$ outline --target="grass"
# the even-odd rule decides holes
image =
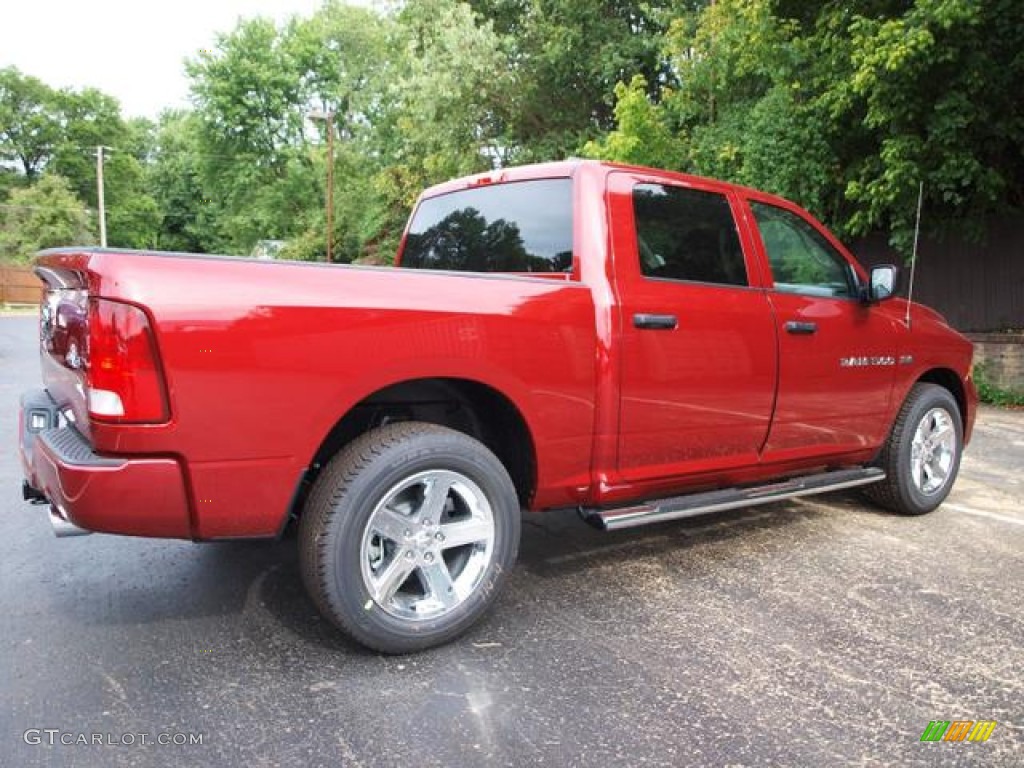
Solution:
[[[1017,391],[1000,387],[993,382],[984,364],[975,364],[974,377],[980,400],[984,403],[1006,407],[1024,407],[1024,392]]]

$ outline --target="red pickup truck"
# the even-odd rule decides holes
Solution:
[[[865,269],[808,213],[778,197],[717,181],[643,168],[571,160],[497,171],[438,185],[422,194],[405,232],[394,269],[96,249],[53,250],[40,254],[36,270],[48,288],[40,314],[44,388],[24,395],[20,435],[26,499],[46,504],[59,535],[89,531],[198,540],[277,536],[297,524],[304,581],[324,615],[359,642],[385,652],[408,652],[445,642],[468,628],[492,602],[517,557],[521,509],[574,508],[601,528],[617,529],[855,486],[892,511],[917,515],[935,509],[949,493],[973,425],[977,398],[971,375],[972,346],[932,310],[894,298],[896,268]]]

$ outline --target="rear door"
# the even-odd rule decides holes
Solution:
[[[884,440],[888,425],[889,404],[897,362],[895,322],[860,300],[860,276],[851,262],[813,220],[776,200],[750,200],[750,208],[772,281],[770,296],[778,326],[780,361],[777,403],[771,431],[764,453],[764,461],[819,455],[833,455],[866,450]]]
[[[609,176],[609,203],[613,212],[615,271],[621,314],[620,418],[618,464],[621,479],[629,483],[657,482],[682,475],[756,464],[769,429],[776,378],[776,332],[767,297],[758,284],[755,260],[745,255],[734,215],[739,203],[729,188],[710,183],[673,181],[634,173],[614,173]]]

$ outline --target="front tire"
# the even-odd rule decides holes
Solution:
[[[943,502],[950,492],[957,476],[963,448],[963,428],[959,406],[951,393],[939,385],[919,382],[910,390],[876,463],[886,472],[886,479],[867,487],[864,492],[878,505],[900,514],[919,515],[931,512]]]
[[[362,434],[329,462],[315,482],[300,524],[300,558],[304,583],[323,614],[360,644],[384,653],[407,653],[443,644],[468,629],[490,607],[516,558],[520,534],[520,509],[514,485],[503,465],[485,446],[465,434],[435,425],[405,421]]]

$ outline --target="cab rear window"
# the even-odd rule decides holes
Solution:
[[[558,178],[497,184],[458,191],[423,200],[413,214],[400,264],[404,268],[484,272],[545,273],[572,272],[572,179]]]

